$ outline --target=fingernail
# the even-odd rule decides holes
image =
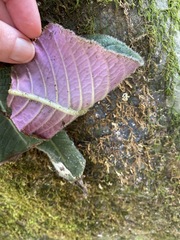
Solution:
[[[20,63],[24,63],[28,62],[33,58],[35,50],[33,44],[29,41],[26,40],[22,38],[17,38],[11,55],[10,58],[15,61]]]

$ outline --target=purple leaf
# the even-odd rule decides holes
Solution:
[[[106,36],[104,36],[98,40],[101,45],[94,41],[85,39],[75,35],[72,31],[68,30],[57,24],[49,24],[45,29],[40,37],[34,43],[36,51],[35,57],[30,63],[21,65],[15,65],[12,70],[12,80],[11,87],[9,91],[8,104],[12,109],[12,113],[11,118],[19,130],[29,135],[35,135],[42,138],[50,138],[80,115],[84,114],[96,102],[101,100],[124,79],[136,70],[136,68],[143,64],[141,57],[127,46],[116,39]],[[112,49],[113,44],[117,47],[118,53]],[[119,53],[122,48],[122,54]]]

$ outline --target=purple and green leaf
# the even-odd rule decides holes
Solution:
[[[27,151],[32,148],[36,148],[42,151],[47,154],[49,158],[56,170],[59,176],[60,176],[71,182],[79,181],[80,180],[84,170],[86,161],[74,144],[69,138],[65,131],[62,131],[57,134],[51,139],[47,141],[43,141],[43,140],[28,136],[18,131],[12,122],[12,121],[2,114],[0,114],[0,137],[1,135],[0,142],[0,165],[9,160],[15,159],[21,155],[22,153]]]
[[[57,24],[49,24],[45,29],[41,37],[37,39],[35,43],[36,54],[34,60],[27,64],[14,66],[12,72],[12,80],[11,87],[9,91],[8,104],[12,109],[11,119],[19,130],[29,135],[35,135],[41,138],[48,139],[54,136],[54,135],[79,116],[83,114],[98,101],[102,100],[112,90],[139,67],[143,64],[142,58],[123,43],[111,37],[95,35],[94,40],[87,40],[74,34],[72,31],[65,29]]]
[[[84,188],[83,183],[79,182],[83,173],[85,165],[85,160],[82,155],[79,151],[74,145],[74,144],[69,138],[65,131],[61,131],[48,141],[44,141],[43,139],[38,139],[24,134],[18,130],[8,116],[9,114],[9,110],[6,104],[6,100],[11,80],[10,77],[10,68],[5,68],[0,68],[0,165],[10,160],[14,160],[18,158],[21,154],[27,151],[32,148],[36,148],[46,153],[49,157],[59,176],[60,176],[71,182],[81,183],[81,187]]]

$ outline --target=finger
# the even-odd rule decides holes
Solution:
[[[3,0],[6,4],[7,9],[11,17],[14,24],[18,30],[19,30],[28,37],[30,38],[34,38],[38,37],[41,33],[41,22],[39,13],[36,1],[34,0]]]
[[[14,24],[7,10],[6,6],[4,2],[0,0],[0,20],[1,20],[12,26],[14,26]]]
[[[30,61],[34,57],[35,51],[34,47],[31,41],[25,36],[16,29],[5,23],[1,21],[0,22],[0,61],[4,62],[13,63],[25,63]]]

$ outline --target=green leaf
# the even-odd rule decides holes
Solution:
[[[11,120],[10,120],[5,116],[1,113],[0,114],[0,164],[21,154],[29,149],[33,147],[37,144],[41,143],[43,141],[40,139],[36,139],[32,137],[27,136],[22,133],[20,133],[14,125]]]
[[[10,75],[11,68],[9,67],[3,67],[5,68],[0,68],[0,110],[3,112],[7,112],[8,107],[7,106],[6,101],[8,93],[8,88],[9,90],[11,80]]]
[[[0,164],[3,164],[2,163],[18,156],[29,149],[42,142],[42,140],[27,136],[22,133],[19,132],[10,119],[5,116],[5,114],[10,111],[9,110],[7,106],[6,101],[11,80],[10,75],[11,68],[9,67],[2,67],[4,68],[0,68],[0,117]]]
[[[83,173],[85,166],[85,159],[75,146],[74,144],[69,138],[65,131],[62,131],[57,134],[50,140],[49,141],[45,141],[36,147],[38,149],[46,153],[49,157],[52,163],[60,176],[71,182],[78,181],[76,180],[80,179]]]
[[[134,51],[130,48],[123,42],[122,42],[119,40],[110,36],[101,34],[96,34],[92,35],[87,35],[84,37],[90,40],[93,40],[98,43],[102,46],[108,50],[119,53],[120,54],[132,59],[139,62],[140,65],[143,65],[144,63],[143,59],[141,57],[138,53]]]

